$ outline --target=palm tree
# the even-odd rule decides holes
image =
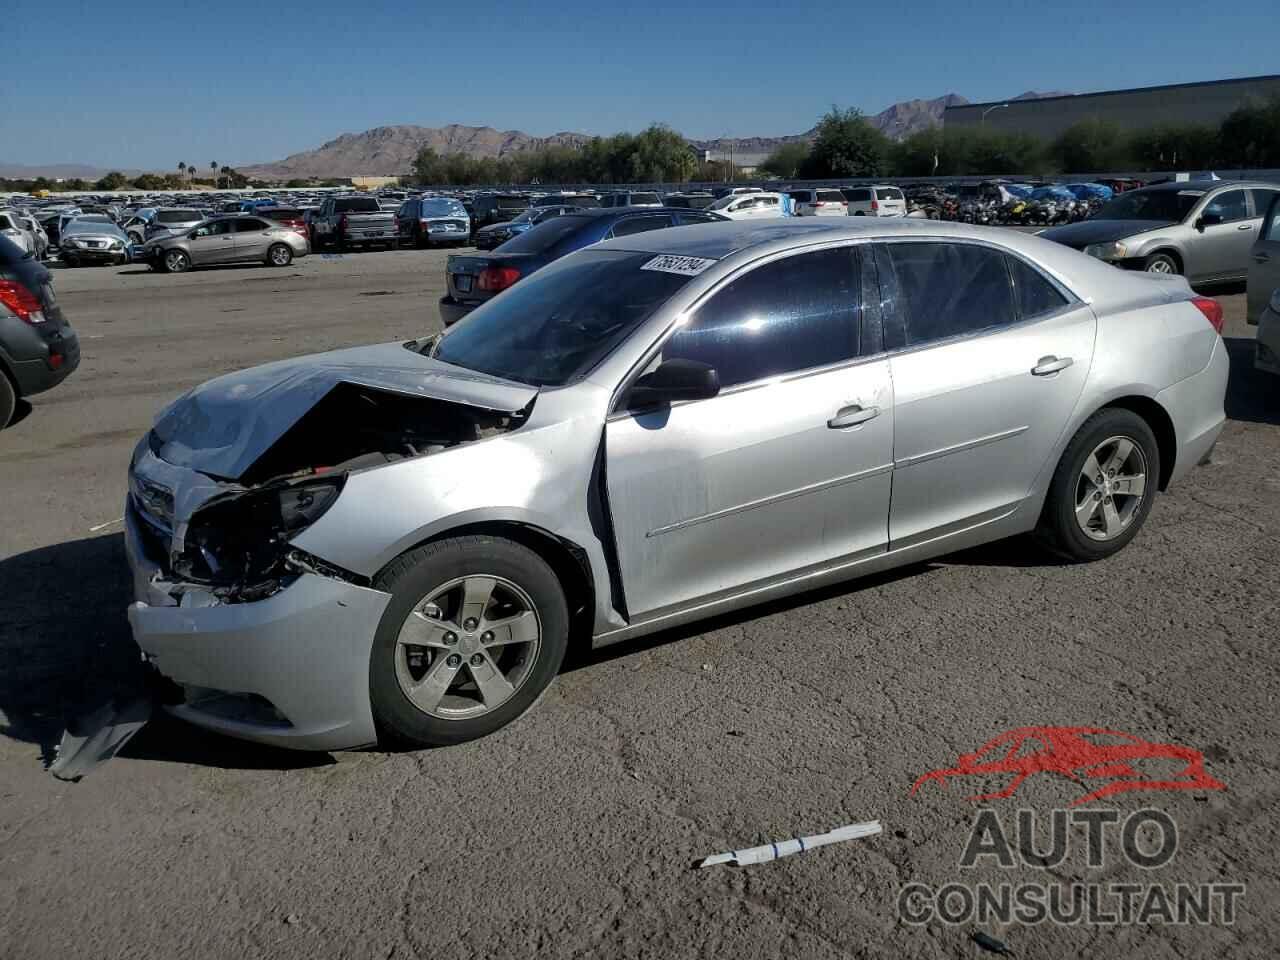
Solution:
[[[178,167],[180,174],[183,174],[187,167],[186,162],[179,162]]]
[[[218,165],[217,161],[212,161],[210,164],[210,169],[216,183],[216,178],[218,169]]]

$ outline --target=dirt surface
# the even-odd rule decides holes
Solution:
[[[154,720],[117,758],[77,784],[58,782],[42,769],[66,722],[126,686],[136,661],[124,613],[130,599],[119,526],[129,452],[157,409],[188,387],[224,371],[326,348],[420,335],[436,329],[444,253],[411,251],[306,259],[285,270],[248,267],[164,277],[137,267],[57,270],[59,298],[83,340],[82,368],[59,389],[35,399],[0,437],[0,483],[5,503],[0,572],[0,957],[508,957],[973,957],[969,933],[979,925],[1023,957],[1275,956],[1280,758],[1276,737],[1280,620],[1280,385],[1254,373],[1241,293],[1224,293],[1232,367],[1227,426],[1212,462],[1158,501],[1143,533],[1116,558],[1088,566],[1055,565],[1020,541],[981,549],[575,659],[534,712],[498,734],[467,746],[414,753],[293,754],[216,738],[168,719]],[[1009,777],[911,785],[1010,728],[1031,725],[1096,725],[1203,751],[1206,769],[1226,790],[1127,792],[1090,803],[1095,810],[1162,809],[1178,824],[1180,848],[1167,866],[1146,872],[1124,862],[1110,834],[1105,868],[1088,868],[1078,827],[1068,856],[1058,867],[958,866],[983,790],[1001,790]],[[982,883],[1245,883],[1234,924],[905,924],[897,915],[903,884]],[[693,858],[877,817],[885,833],[755,867],[690,870]],[[1096,787],[1041,773],[990,806],[1009,828],[1019,806],[1047,815]]]

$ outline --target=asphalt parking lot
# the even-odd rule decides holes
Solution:
[[[1280,385],[1254,373],[1242,292],[1220,291],[1232,364],[1227,424],[1212,461],[1158,501],[1142,534],[1118,556],[1090,566],[1056,565],[1023,542],[999,544],[576,658],[532,713],[486,740],[418,753],[292,754],[218,738],[157,718],[117,758],[75,785],[54,780],[43,768],[66,723],[128,687],[137,658],[123,613],[130,598],[119,525],[129,454],[156,410],[187,388],[225,371],[321,349],[422,335],[437,329],[445,252],[404,251],[306,258],[285,269],[227,268],[167,277],[138,266],[57,271],[58,298],[82,338],[82,368],[59,389],[34,399],[0,437],[0,485],[5,501],[0,583],[0,957],[481,957],[498,956],[975,957],[970,925],[900,921],[897,896],[906,883],[1040,882],[1244,883],[1233,924],[983,925],[1021,957],[1275,956],[1280,940],[1273,906],[1280,897],[1280,747],[1275,739],[1280,673]],[[975,783],[911,784],[1012,727],[1094,725],[1199,750],[1222,789],[1126,792],[1092,804],[1126,813],[1150,805],[1178,824],[1178,853],[1160,870],[1142,871],[1112,855],[1104,868],[1090,868],[1077,847],[1059,867],[958,865],[977,810]],[[693,858],[875,818],[884,833],[755,867],[690,870]],[[1002,814],[1067,806],[1085,788],[1047,773],[990,806]]]

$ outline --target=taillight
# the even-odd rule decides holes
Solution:
[[[488,267],[480,271],[477,278],[477,288],[484,291],[497,292],[505,289],[517,282],[520,277],[520,270],[510,267]]]
[[[876,211],[880,208],[877,200],[873,199],[870,204],[871,211]]]
[[[340,218],[339,223],[339,228],[343,230],[347,229],[348,219],[347,215],[343,214]]]
[[[0,280],[0,302],[22,320],[30,324],[43,323],[45,319],[40,302],[36,298],[26,287],[9,280]]]
[[[1195,297],[1190,301],[1203,314],[1215,331],[1221,334],[1224,326],[1224,312],[1219,302],[1212,298],[1206,297]]]

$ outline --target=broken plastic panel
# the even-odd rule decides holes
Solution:
[[[709,856],[695,866],[702,867],[724,864],[743,866],[767,862],[830,844],[871,836],[882,832],[881,823],[877,820],[846,825],[823,834],[792,838],[763,845]]]

